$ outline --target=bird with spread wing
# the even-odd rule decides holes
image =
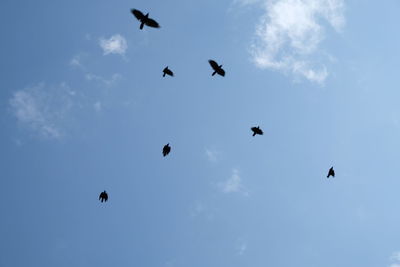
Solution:
[[[259,135],[263,135],[263,131],[261,130],[259,126],[255,127],[252,127],[251,130],[253,131],[253,135],[251,136]]]
[[[225,72],[223,68],[222,70],[222,65],[218,65],[218,63],[217,62],[213,60],[210,60],[208,61],[214,71],[212,74],[213,77],[216,74],[218,74],[224,77],[225,76]]]
[[[168,66],[164,68],[163,71],[163,76],[164,78],[167,74],[168,75],[172,77],[174,76],[174,74],[168,67]]]
[[[140,27],[141,31],[143,29],[144,25],[155,28],[160,28],[160,26],[158,22],[153,19],[149,18],[149,13],[148,13],[145,15],[140,11],[136,9],[131,9],[131,13],[141,22]]]

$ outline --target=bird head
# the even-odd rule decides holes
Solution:
[[[149,15],[149,14],[148,12],[145,16],[147,19]]]

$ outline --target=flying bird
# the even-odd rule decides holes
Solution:
[[[171,147],[169,145],[169,143],[167,144],[163,147],[163,151],[162,152],[164,157],[168,155],[170,153],[171,149]]]
[[[213,77],[216,74],[218,74],[222,76],[225,76],[225,72],[222,68],[222,65],[218,65],[218,63],[217,62],[213,60],[210,60],[208,61],[214,71],[212,74]]]
[[[261,130],[259,126],[255,127],[252,127],[251,130],[253,131],[253,135],[251,136],[254,136],[258,134],[259,135],[263,135],[263,131]]]
[[[327,177],[328,179],[331,175],[334,179],[335,175],[335,172],[332,166],[329,170]]]
[[[167,74],[168,75],[172,77],[174,76],[174,74],[168,67],[168,66],[164,68],[163,71],[163,76],[164,78]]]
[[[101,192],[99,196],[99,200],[102,202],[107,202],[108,200],[108,195],[106,191],[102,191],[104,192]]]
[[[143,29],[144,25],[155,28],[160,28],[160,25],[153,19],[149,18],[149,13],[148,13],[145,15],[140,11],[136,9],[131,9],[131,13],[141,22],[140,27],[141,31]]]

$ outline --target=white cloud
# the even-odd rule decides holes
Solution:
[[[238,253],[240,256],[244,254],[247,249],[247,243],[243,242],[241,242],[237,248]]]
[[[246,0],[241,0],[242,4],[262,3],[265,12],[256,28],[256,36],[255,41],[251,47],[251,52],[255,64],[261,68],[268,68],[292,73],[296,76],[301,76],[311,81],[319,83],[323,83],[328,76],[328,72],[324,62],[332,58],[320,50],[320,44],[324,40],[327,27],[323,24],[325,20],[335,31],[339,32],[343,27],[345,23],[344,12],[344,0]]]
[[[243,193],[244,195],[248,195],[248,193],[247,191],[242,184],[242,180],[237,169],[234,169],[233,168],[231,177],[229,178],[225,181],[219,184],[220,188],[221,188],[222,192],[227,193]]]
[[[81,62],[81,57],[80,55],[76,55],[70,60],[70,64],[71,66],[83,68],[83,66]]]
[[[99,44],[103,50],[103,54],[105,55],[112,54],[117,54],[124,55],[128,47],[126,39],[121,35],[119,34],[115,34],[108,39],[100,38]]]
[[[117,82],[121,80],[122,77],[123,76],[117,73],[113,74],[110,79],[107,79],[101,76],[90,73],[85,74],[85,78],[89,81],[96,81],[106,86],[112,86],[116,84]]]
[[[395,263],[393,263],[388,267],[400,267],[400,251],[396,252],[394,252],[390,258],[390,260],[394,262]]]
[[[196,217],[205,212],[206,209],[203,203],[199,202],[196,202],[194,206],[192,208],[190,212],[191,217]]]
[[[93,106],[96,112],[100,112],[102,109],[102,103],[99,101],[97,101]]]
[[[395,261],[399,261],[400,263],[400,252],[394,252],[391,257],[391,260]]]
[[[234,6],[235,4],[239,4],[244,5],[242,6],[254,4],[259,2],[263,0],[234,0],[233,2]]]
[[[210,149],[206,148],[205,152],[208,160],[211,162],[215,163],[217,162],[219,158],[219,154],[220,154],[217,150],[213,149]]]
[[[72,99],[74,93],[67,85],[63,83],[56,87],[47,88],[43,83],[36,86],[26,88],[15,92],[9,101],[12,112],[18,121],[43,137],[57,139],[62,137],[63,133],[59,126],[60,122],[65,116],[67,112],[72,106]]]

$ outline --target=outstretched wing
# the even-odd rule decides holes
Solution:
[[[107,200],[108,202],[108,194],[105,194],[104,198],[106,202]]]
[[[218,74],[222,76],[225,76],[225,71],[221,68],[220,67],[217,71]]]
[[[217,70],[219,67],[216,61],[212,60],[210,60],[208,61],[211,66],[214,70]]]
[[[145,23],[147,26],[155,28],[160,28],[160,26],[154,19],[150,19],[150,18],[146,20]]]
[[[131,9],[131,13],[139,20],[141,20],[145,17],[143,13],[140,11],[136,9]]]

